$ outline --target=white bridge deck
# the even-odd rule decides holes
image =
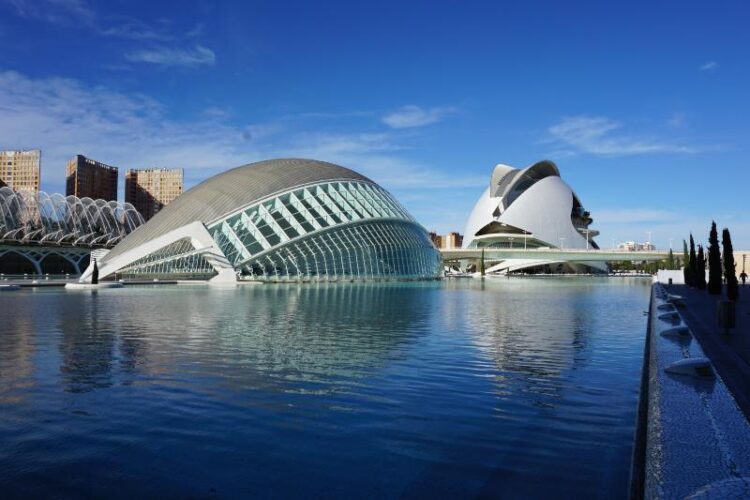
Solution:
[[[529,249],[517,248],[484,248],[484,256],[486,260],[527,259],[540,260],[576,262],[590,262],[594,261],[605,262],[632,261],[654,261],[665,260],[668,256],[668,252],[652,251],[595,250],[597,249],[581,250],[576,249],[540,248]],[[482,258],[482,249],[440,249],[444,261],[453,261],[465,259],[473,260]]]

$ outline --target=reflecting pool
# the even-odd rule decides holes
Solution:
[[[597,278],[517,278],[392,284],[268,285],[226,289],[195,285],[135,287],[87,292],[56,289],[28,289],[0,294],[0,489],[4,497],[245,497],[249,496],[384,497],[626,497],[650,281]]]

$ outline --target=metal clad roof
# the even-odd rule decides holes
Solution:
[[[206,224],[232,212],[274,194],[286,191],[298,186],[314,183],[338,180],[357,180],[372,182],[370,179],[344,167],[321,161],[302,159],[278,159],[262,161],[238,167],[209,178],[181,195],[160,211],[150,220],[129,235],[102,260],[106,261],[163,234],[195,221],[200,221]]]

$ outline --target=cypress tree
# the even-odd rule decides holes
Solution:
[[[698,289],[702,290],[706,290],[706,281],[705,270],[706,264],[704,251],[702,245],[698,245],[698,250],[696,262],[697,264],[696,281],[696,285]]]
[[[712,221],[712,224],[709,238],[708,257],[709,276],[708,287],[708,292],[713,295],[720,295],[722,291],[722,261],[718,238],[716,223]]]
[[[683,261],[682,259],[683,271],[684,281],[686,285],[689,285],[689,260],[688,247],[687,242],[683,239]]]
[[[672,249],[670,248],[666,264],[667,269],[669,270],[673,270],[676,268],[675,261],[675,257]]]
[[[694,239],[691,232],[689,242],[690,240],[689,255],[689,261],[688,265],[689,271],[688,270],[689,281],[688,285],[692,287],[696,286],[697,274],[697,262],[695,246]]]
[[[733,254],[733,247],[729,230],[724,227],[722,238],[723,254],[724,272],[724,276],[727,286],[727,298],[732,301],[736,301],[738,297],[738,282],[735,269],[736,267]]]

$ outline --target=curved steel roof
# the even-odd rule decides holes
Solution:
[[[160,211],[150,220],[127,237],[110,252],[103,260],[108,260],[168,232],[195,221],[200,221],[206,224],[214,221],[240,208],[295,187],[316,183],[339,180],[373,181],[349,169],[330,163],[306,159],[275,159],[244,165],[219,174],[206,180],[184,193]]]

